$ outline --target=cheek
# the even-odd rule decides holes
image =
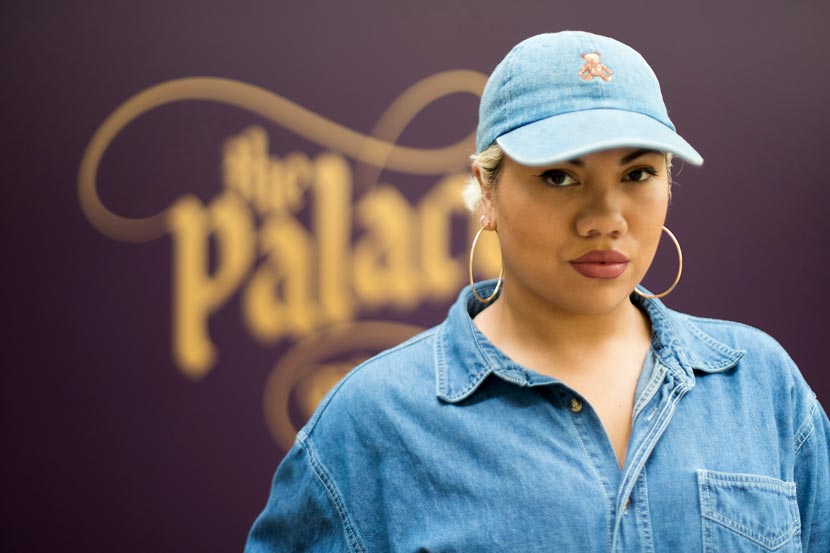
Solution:
[[[666,218],[668,206],[668,186],[662,195],[659,190],[638,199],[634,212],[633,220],[629,223],[639,240],[641,249],[641,254],[650,263],[659,245]]]
[[[643,190],[632,196],[633,201],[632,208],[637,217],[647,224],[661,226],[665,221],[669,203],[669,188],[667,182],[661,186],[657,186]]]
[[[534,267],[548,271],[554,262],[563,255],[563,251],[572,246],[573,237],[569,237],[569,217],[560,211],[538,205],[527,205],[522,209],[503,211],[500,221],[500,234],[505,258],[509,264],[520,263],[528,267]]]
[[[651,264],[659,246],[662,233],[662,225],[650,228],[648,234],[642,244],[642,251],[649,265]]]
[[[550,208],[545,202],[525,193],[515,193],[509,202],[503,202],[499,207],[500,220],[512,228],[520,229],[524,232],[530,233],[537,232],[541,233],[540,226],[544,226],[546,220],[550,218]]]

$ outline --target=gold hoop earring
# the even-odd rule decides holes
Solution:
[[[502,260],[500,273],[494,290],[492,294],[486,298],[482,298],[478,293],[475,287],[475,283],[473,273],[473,268],[474,252],[479,238],[481,234],[486,228],[486,226],[482,226],[476,234],[472,243],[469,262],[469,276],[472,292],[480,303],[489,303],[495,298],[498,293],[503,282],[504,274],[504,265]],[[498,231],[494,229],[494,231],[498,236]]]
[[[680,280],[683,266],[683,261],[682,250],[676,237],[667,227],[663,226],[662,229],[671,239],[673,241],[677,251],[679,263],[677,274],[675,280],[669,288],[660,294],[646,294],[642,292],[635,287],[634,292],[643,297],[653,299],[665,297],[667,295],[674,289]]]

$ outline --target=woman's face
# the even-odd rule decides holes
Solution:
[[[498,230],[505,270],[505,294],[512,298],[521,296],[530,301],[540,301],[552,308],[580,314],[607,314],[621,305],[648,270],[658,245],[668,206],[669,186],[665,155],[656,151],[633,148],[623,148],[592,153],[570,161],[540,168],[523,166],[505,156],[499,181],[495,190],[483,191],[483,213]]]

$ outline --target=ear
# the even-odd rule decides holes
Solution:
[[[495,194],[493,187],[485,185],[482,176],[478,162],[472,163],[472,172],[478,183],[480,188],[481,199],[479,206],[479,210],[481,214],[481,225],[488,230],[497,230],[497,214],[494,200]]]

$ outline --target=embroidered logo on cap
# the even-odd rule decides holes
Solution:
[[[581,54],[581,56],[586,62],[580,70],[578,74],[583,80],[590,81],[595,77],[599,77],[608,82],[612,80],[613,71],[602,63],[601,64],[599,52]]]

